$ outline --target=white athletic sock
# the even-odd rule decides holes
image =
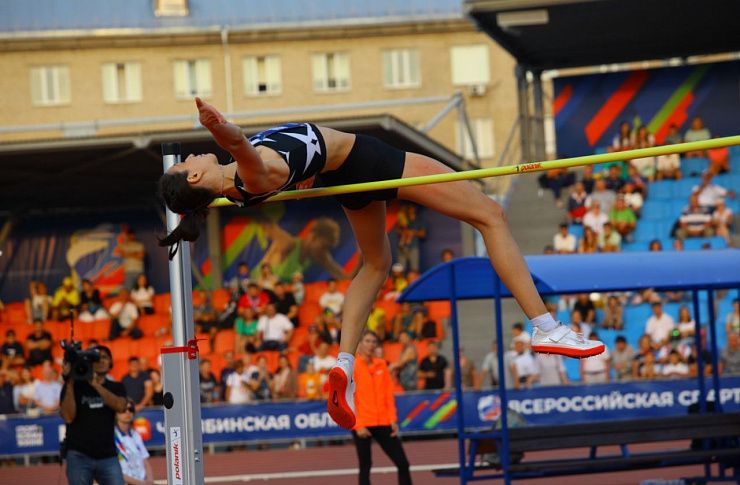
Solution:
[[[554,319],[549,312],[532,319],[531,321],[534,327],[538,328],[544,332],[550,332],[558,326],[558,322],[554,320]]]
[[[344,352],[339,352],[337,360],[337,365],[342,367],[347,375],[351,378],[353,374],[355,356],[352,354]]]

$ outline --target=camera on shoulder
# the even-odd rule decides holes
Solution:
[[[64,361],[70,364],[70,377],[75,380],[82,381],[90,381],[93,376],[93,363],[100,361],[100,351],[96,348],[86,350],[82,350],[82,343],[78,341],[62,340],[61,344],[64,351]]]

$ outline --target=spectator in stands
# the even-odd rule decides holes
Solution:
[[[270,264],[264,261],[260,266],[260,271],[259,275],[256,280],[256,283],[265,291],[269,293],[274,292],[274,288],[276,284],[280,281],[278,276],[273,273],[273,270]]]
[[[225,401],[231,404],[244,404],[254,401],[251,388],[249,384],[251,373],[254,369],[253,365],[251,370],[246,370],[244,361],[238,359],[234,361],[233,373],[229,374],[226,380],[226,388]],[[244,359],[251,362],[251,355],[247,354]]]
[[[512,343],[513,345],[513,340],[518,339],[523,341],[528,348],[530,344],[531,338],[529,333],[524,330],[524,325],[520,322],[515,322],[512,326],[511,335],[512,333]]]
[[[160,407],[164,405],[164,388],[162,380],[160,371],[156,369],[149,369],[148,372],[150,379],[152,383],[152,396],[151,405],[154,406]],[[143,364],[141,368],[145,368]]]
[[[538,178],[539,187],[538,194],[542,198],[544,189],[548,189],[552,190],[556,205],[558,208],[562,208],[563,204],[561,200],[561,193],[563,188],[571,186],[575,181],[575,174],[563,168],[564,169],[550,169],[543,173]]]
[[[403,450],[398,434],[397,414],[393,394],[393,385],[390,373],[383,359],[375,357],[375,351],[380,343],[376,336],[365,330],[360,341],[354,374],[357,390],[355,401],[357,420],[352,432],[360,465],[359,484],[369,484],[371,465],[371,437],[376,440],[398,469],[398,484],[412,484],[408,460]]]
[[[636,379],[643,380],[654,380],[658,378],[661,374],[661,369],[660,365],[656,363],[656,357],[654,353],[651,352],[644,355],[644,359],[637,369],[638,373]]]
[[[57,373],[50,361],[45,361],[42,367],[41,378],[36,380],[34,384],[34,404],[36,408],[40,409],[43,414],[53,414],[57,413],[60,407],[60,402],[59,398],[62,385],[59,381]]]
[[[115,441],[119,464],[123,475],[123,480],[126,484],[141,485],[154,485],[154,478],[152,469],[149,459],[149,454],[141,436],[136,429],[132,426],[136,411],[133,402],[129,401],[124,411],[116,414]]]
[[[276,372],[273,379],[273,396],[275,400],[286,399],[294,399],[298,397],[298,379],[297,375],[293,369],[287,356],[285,355],[280,355]]]
[[[123,261],[124,275],[124,282],[123,286],[128,289],[133,288],[137,278],[141,274],[145,271],[144,265],[145,253],[145,246],[138,240],[134,231],[129,228],[125,230],[124,236],[124,240],[119,246]]]
[[[412,339],[416,339],[416,333],[413,327],[413,314],[411,304],[408,302],[402,302],[400,309],[396,314],[394,318],[392,337],[395,339],[399,339],[401,333],[406,332],[410,335]]]
[[[341,316],[344,303],[345,295],[337,289],[337,284],[336,280],[332,279],[328,281],[327,290],[320,296],[319,305],[323,312],[329,312],[336,316]]]
[[[577,241],[574,235],[569,233],[567,224],[562,222],[559,226],[559,231],[553,236],[553,246],[556,253],[563,254],[571,254],[576,252],[577,245]]]
[[[217,380],[212,371],[212,365],[210,359],[201,359],[199,366],[199,383],[200,403],[214,403],[220,401],[221,390]]]
[[[630,165],[627,168],[627,178],[625,179],[625,183],[631,183],[634,187],[634,191],[639,192],[643,198],[647,198],[648,192],[647,180],[642,177],[636,169],[636,168]]]
[[[305,289],[303,281],[303,274],[299,272],[294,272],[291,277],[291,291],[296,301],[297,305],[302,305],[304,301],[305,297]]]
[[[440,262],[447,262],[451,261],[455,258],[455,254],[453,250],[449,248],[446,248],[441,251],[440,256]]]
[[[588,197],[588,194],[585,190],[583,182],[576,182],[573,189],[571,191],[569,196],[567,208],[570,221],[575,224],[580,224],[587,210],[586,205],[586,201]]]
[[[734,199],[735,195],[734,189],[729,191],[725,188],[719,185],[711,183],[714,175],[709,171],[705,171],[702,175],[702,181],[700,185],[697,185],[692,188],[692,195],[698,195],[698,203],[701,207],[711,211],[714,210],[720,200],[728,196]]]
[[[52,298],[47,294],[47,286],[42,282],[36,282],[32,281],[29,285],[29,298],[25,300],[25,304],[28,323],[31,323],[36,320],[46,321],[50,315],[50,311],[52,302]]]
[[[7,369],[12,367],[21,366],[25,364],[24,350],[22,344],[16,340],[15,332],[12,328],[6,331],[5,337],[5,341],[1,347],[0,345],[0,369]]]
[[[125,387],[127,397],[133,401],[136,407],[136,412],[151,404],[152,395],[153,393],[152,382],[149,374],[142,370],[138,356],[130,356],[128,360],[128,373],[121,379],[121,383]]]
[[[231,351],[226,351],[223,356],[224,358],[224,364],[219,373],[219,382],[221,385],[221,389],[222,393],[221,400],[226,402],[226,385],[228,378],[231,374],[235,372],[235,366],[234,353]],[[247,352],[247,355],[249,355],[251,360],[251,353]]]
[[[321,378],[320,384],[323,386],[327,380],[328,374],[331,369],[336,363],[336,358],[329,354],[330,347],[328,342],[324,341],[320,341],[316,348],[316,355],[310,360],[316,372],[320,374]]]
[[[597,244],[600,252],[621,252],[621,246],[622,238],[618,232],[613,229],[613,224],[610,222],[606,222],[603,226],[602,233],[598,235]]]
[[[733,333],[740,333],[740,299],[735,298],[732,302],[733,309],[725,318],[725,331],[728,336]]]
[[[589,324],[582,321],[581,313],[574,311],[571,314],[570,328],[576,333],[583,334],[584,338],[588,338],[592,331],[592,326]]]
[[[299,323],[298,314],[299,316],[299,309],[296,301],[293,295],[290,291],[290,284],[278,281],[275,286],[274,291],[274,303],[276,306],[277,312],[285,315],[292,323],[294,327],[298,327]]]
[[[677,351],[682,360],[688,359],[691,353],[691,344],[687,344],[681,337],[680,331],[676,328],[670,332],[668,341],[659,349],[656,355],[656,359],[659,364],[664,365],[668,363],[670,354],[673,351]]]
[[[595,183],[595,179],[593,173],[593,165],[584,165],[580,183],[581,182],[583,185],[584,189],[587,194],[591,194],[594,188]]]
[[[688,237],[710,237],[713,235],[712,218],[710,210],[699,205],[697,194],[692,194],[689,199],[689,205],[683,211],[678,222],[678,227],[675,232],[677,239],[684,239]]]
[[[33,378],[30,369],[27,367],[23,367],[18,374],[18,379],[13,388],[13,400],[15,409],[18,413],[31,415],[36,414],[36,410],[34,401],[35,389],[34,379]]]
[[[33,331],[26,339],[25,344],[28,351],[27,365],[32,367],[53,359],[51,351],[52,343],[52,335],[44,329],[44,323],[39,320],[33,322]]]
[[[628,121],[622,121],[619,126],[619,132],[613,137],[612,144],[608,149],[609,152],[629,150],[633,148],[634,141],[631,126]]]
[[[663,250],[661,241],[657,239],[655,239],[650,241],[649,245],[648,250],[652,252],[660,252]]]
[[[595,310],[595,306],[588,293],[581,293],[576,296],[576,301],[573,307],[573,312],[579,314],[581,321],[591,326],[595,323],[595,319],[596,315]]]
[[[586,205],[591,211],[597,203],[599,207],[605,214],[608,214],[614,204],[616,198],[616,194],[614,191],[607,188],[605,179],[600,179],[595,182],[594,189],[586,200]],[[584,224],[586,224],[586,219],[589,213],[584,214]]]
[[[77,311],[80,304],[80,294],[74,286],[73,281],[71,277],[64,277],[62,284],[55,292],[51,306],[51,318],[54,320],[62,320],[69,319],[73,311]]]
[[[607,298],[607,302],[604,308],[604,316],[600,326],[607,329],[622,330],[624,327],[624,309],[619,299],[616,295],[609,295]]]
[[[608,222],[608,214],[601,210],[601,203],[595,200],[594,200],[591,205],[590,209],[583,218],[584,229],[587,227],[593,230],[598,235],[602,233],[604,224]]]
[[[682,176],[680,161],[680,155],[676,153],[672,154],[661,155],[656,158],[656,180],[680,180]],[[669,144],[667,140],[666,138],[666,144]]]
[[[318,333],[320,339],[331,344],[339,343],[340,336],[340,330],[336,319],[333,314],[329,313],[321,314],[317,317],[316,322],[317,333]]]
[[[138,309],[140,314],[150,315],[154,314],[154,298],[155,290],[149,283],[146,274],[142,273],[138,275],[131,294],[132,301],[134,302]]]
[[[607,176],[604,179],[605,184],[607,189],[610,190],[616,194],[620,191],[625,182],[622,177],[620,164],[613,164],[609,167]]]
[[[671,350],[668,357],[668,362],[662,365],[661,372],[661,376],[671,379],[675,379],[684,378],[689,376],[689,367],[681,360],[681,356],[677,350]]]
[[[696,115],[692,120],[690,128],[684,133],[684,142],[693,142],[707,140],[711,138],[712,136],[709,130],[704,125],[702,118]],[[695,151],[686,152],[684,156],[688,158],[699,157],[705,157],[705,150],[697,150]]]
[[[427,232],[426,227],[422,221],[418,218],[417,207],[412,204],[408,204],[401,210],[406,217],[400,217],[397,226],[398,238],[398,262],[408,269],[416,271],[420,270],[420,243],[426,238]]]
[[[548,354],[536,353],[535,358],[537,365],[539,379],[538,384],[544,387],[565,385],[569,384],[569,381],[564,363],[563,357],[555,354],[549,355]]]
[[[677,238],[672,240],[672,246],[673,250],[678,252],[684,250],[684,246],[683,241],[682,239]]]
[[[514,389],[520,389],[524,388],[529,389],[538,381],[539,377],[537,363],[527,345],[523,339],[515,337],[512,342],[514,348],[511,363],[511,370]]]
[[[644,157],[630,160],[630,165],[634,167],[641,176],[648,181],[651,182],[655,179],[656,165],[656,161],[655,157]],[[638,149],[643,148],[649,148],[655,146],[655,139],[653,134],[649,133],[646,126],[643,125],[638,128],[635,140],[634,148]]]
[[[418,358],[415,345],[411,337],[408,332],[404,331],[399,333],[398,340],[402,347],[397,361],[391,364],[388,368],[393,375],[395,375],[400,385],[406,391],[416,390],[417,386]]]
[[[656,349],[667,343],[670,336],[671,331],[676,328],[674,319],[669,315],[663,312],[663,307],[661,302],[654,302],[652,305],[653,315],[646,321],[645,333],[650,337],[653,348]]]
[[[682,143],[683,140],[679,132],[678,127],[675,123],[671,123],[668,128],[667,134],[664,139],[664,144],[669,145]]]
[[[636,355],[635,350],[627,342],[625,337],[620,335],[615,338],[615,345],[611,361],[615,371],[616,381],[627,381],[631,379],[633,370],[633,365]]]
[[[481,384],[488,382],[495,389],[500,385],[499,380],[499,368],[497,348],[497,342],[494,340],[490,351],[485,356],[481,368]],[[511,387],[513,380],[511,374],[511,352],[504,351],[504,363],[505,383],[507,388]]]
[[[729,172],[730,168],[729,163],[729,147],[719,147],[717,148],[709,149],[705,152],[709,161],[709,171],[715,175]]]
[[[429,317],[429,312],[428,308],[422,305],[423,306],[417,306],[414,310],[414,319],[417,338],[421,340],[428,339],[442,340],[443,336],[438,334],[438,327],[437,323]]]
[[[142,332],[137,326],[139,315],[137,307],[131,299],[130,293],[128,289],[122,288],[118,296],[118,300],[112,304],[108,311],[111,317],[111,322],[109,336],[109,340],[113,340],[122,335],[134,339],[138,339],[142,337]]]
[[[635,189],[634,183],[630,182],[626,182],[622,188],[618,198],[623,198],[628,208],[631,209],[635,216],[639,219],[641,212],[641,210],[644,204],[644,199],[641,193]]]
[[[596,233],[591,227],[584,225],[584,232],[582,237],[579,242],[578,252],[586,254],[589,253],[594,253],[598,252],[598,241]]]
[[[306,365],[306,370],[299,375],[299,397],[311,400],[317,400],[322,398],[322,393],[321,374],[317,372],[313,365],[313,363],[309,361]]]
[[[377,335],[381,342],[386,341],[386,328],[387,322],[386,317],[386,313],[382,306],[378,305],[373,305],[372,309],[368,317],[367,323],[366,325],[367,329],[371,331]]]
[[[250,307],[244,307],[239,310],[239,316],[235,319],[234,328],[236,336],[235,343],[235,353],[239,354],[245,351],[252,352],[256,352],[259,345],[259,320],[254,310]]]
[[[464,353],[464,347],[459,348],[458,358],[460,363],[461,373],[461,382],[463,389],[480,389],[480,384],[478,380],[478,376],[475,362]],[[454,382],[454,366],[450,366],[450,382]]]
[[[447,376],[448,363],[444,356],[440,355],[438,344],[434,341],[430,341],[427,345],[428,354],[420,363],[418,372],[418,376],[425,379],[424,386],[424,390],[432,390],[449,388],[449,384]]]
[[[731,243],[731,229],[733,226],[734,215],[732,210],[728,208],[724,198],[717,199],[717,204],[712,214],[712,225],[714,232],[717,236],[723,237],[729,246]]]
[[[242,294],[247,292],[249,284],[251,283],[250,272],[250,268],[246,262],[243,261],[238,263],[236,275],[230,279],[226,286],[230,288],[233,287],[238,288]]]
[[[14,395],[14,385],[9,381],[7,371],[4,369],[0,369],[0,415],[11,414],[15,414],[17,411],[14,405],[13,397]]]
[[[585,384],[591,384],[606,383],[610,382],[610,365],[611,357],[608,348],[605,348],[604,352],[598,355],[580,360],[580,369],[581,381]],[[592,340],[598,340],[597,332],[592,332],[588,338]]]
[[[233,326],[236,318],[237,318],[240,305],[249,306],[249,300],[245,298],[243,301],[242,298],[246,293],[242,294],[237,284],[228,288],[229,292],[229,299],[222,311],[216,310],[217,314],[215,324],[219,328],[229,328]]]
[[[711,351],[707,348],[708,344],[706,333],[706,329],[702,328],[701,331],[701,337],[702,355],[701,359],[703,364],[704,374],[707,376],[712,374],[712,365],[713,355]],[[698,361],[698,354],[697,345],[695,344],[691,346],[691,353],[687,359],[687,363],[689,366],[689,372],[691,377],[696,377],[699,368]]]
[[[212,303],[212,294],[210,290],[197,290],[195,293],[195,299],[193,311],[193,317],[196,334],[205,333],[214,334],[218,329],[217,320],[218,314]]]
[[[680,334],[680,337],[686,342],[692,344],[695,336],[695,322],[687,305],[683,305],[679,308],[679,312],[677,328]]]
[[[643,334],[638,341],[638,349],[633,363],[632,372],[633,379],[638,379],[640,376],[641,368],[647,359],[646,355],[653,354],[652,342],[649,335]]]
[[[251,307],[258,315],[262,315],[265,311],[267,304],[270,302],[270,298],[267,292],[263,291],[257,283],[249,283],[247,293],[243,295],[239,298],[238,304],[238,308]]]
[[[740,334],[736,333],[732,333],[727,335],[727,346],[721,351],[720,358],[720,373],[727,375],[740,375],[740,347],[739,343],[740,339]]]
[[[259,318],[258,325],[258,340],[260,343],[260,350],[285,350],[290,339],[293,333],[293,325],[285,315],[277,313],[276,306],[272,303],[267,303],[265,314]]]
[[[624,197],[618,197],[613,208],[612,209],[609,214],[609,219],[614,229],[623,237],[630,237],[636,226],[637,219],[632,209],[628,207]]]
[[[260,355],[257,360],[256,368],[253,368],[250,373],[249,384],[252,393],[257,401],[270,401],[272,397],[273,377],[268,368],[267,359],[264,355]]]
[[[78,319],[82,322],[89,322],[97,320],[103,320],[109,318],[109,315],[104,306],[98,289],[94,287],[93,283],[88,279],[82,279],[82,290],[80,294],[80,313]]]

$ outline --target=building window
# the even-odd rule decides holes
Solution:
[[[317,54],[312,56],[314,90],[318,91],[337,91],[348,90],[350,85],[349,62],[348,55],[341,53],[327,53],[323,54]]]
[[[392,88],[401,88],[418,87],[420,84],[418,53],[417,49],[394,49],[384,51],[383,55],[384,69],[384,81],[385,87]]]
[[[252,96],[267,94],[278,94],[282,91],[281,70],[281,64],[279,56],[271,55],[269,56],[254,56],[246,57],[243,62],[244,88],[246,94]]]
[[[155,16],[185,16],[189,15],[188,0],[155,0]]]
[[[487,45],[471,45],[469,46],[457,46],[451,48],[452,81],[454,85],[484,85],[490,83],[489,50]]]
[[[492,119],[470,119],[470,125],[475,141],[479,159],[489,159],[493,157],[495,153],[494,138],[494,125]],[[475,158],[472,146],[468,132],[464,129],[464,135],[461,141],[460,122],[457,120],[455,128],[457,147],[459,153],[466,159],[472,160]]]
[[[139,62],[128,62],[124,63],[106,63],[102,65],[103,96],[105,103],[111,103],[141,102],[142,98],[141,66]]]
[[[69,68],[65,66],[44,66],[31,68],[31,82],[32,104],[39,106],[48,106],[66,104],[70,102],[70,91]]]
[[[180,99],[192,98],[193,96],[208,97],[212,96],[212,85],[210,60],[184,60],[176,61],[174,65],[175,87],[175,96]]]

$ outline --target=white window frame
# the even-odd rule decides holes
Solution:
[[[495,156],[495,127],[493,118],[477,118],[470,120],[471,129],[475,138],[476,146],[478,152],[478,156],[481,160],[490,159]],[[457,151],[467,160],[474,160],[475,158],[467,129],[463,126],[464,138],[462,143],[460,138],[461,132],[460,120],[457,120],[455,124],[456,142]]]
[[[491,73],[490,70],[490,50],[488,45],[484,44],[473,44],[467,45],[454,46],[450,48],[451,66],[451,74],[452,84],[456,86],[485,85],[490,84]]]
[[[265,55],[263,56],[247,56],[243,58],[242,66],[243,68],[244,92],[246,96],[263,96],[278,95],[282,93],[282,69],[280,56],[276,55]]]
[[[65,65],[48,65],[32,67],[30,71],[30,84],[32,105],[37,106],[57,106],[69,104],[71,101],[71,91],[69,67]]]
[[[315,92],[343,92],[351,89],[351,72],[349,55],[343,52],[326,52],[312,55],[312,71],[313,87]],[[347,78],[341,78],[343,74]]]
[[[383,51],[383,79],[384,87],[390,89],[399,89],[416,88],[421,86],[421,79],[419,57],[418,49],[412,48],[400,48],[398,49],[388,49]]]
[[[175,97],[178,99],[190,99],[195,96],[209,99],[212,95],[212,85],[211,62],[209,59],[186,59],[174,61],[174,83]]]
[[[159,17],[162,16],[185,16],[189,15],[188,0],[155,0],[155,16]]]
[[[136,103],[142,101],[142,89],[141,66],[140,62],[113,62],[109,63],[104,63],[101,68],[103,95],[104,102],[108,104],[113,104]]]

